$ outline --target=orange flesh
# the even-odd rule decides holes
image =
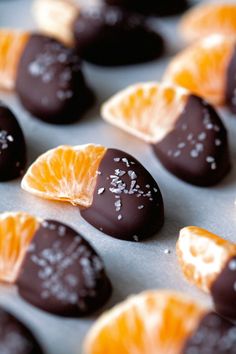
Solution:
[[[180,31],[183,37],[188,41],[193,41],[207,36],[215,33],[222,34],[226,36],[236,35],[236,5],[232,3],[227,3],[215,4],[205,4],[195,7],[184,15],[182,20],[180,24]]]
[[[110,123],[150,143],[156,143],[162,140],[170,131],[174,129],[175,124],[179,116],[183,111],[185,107],[189,92],[173,85],[167,85],[154,82],[149,82],[147,83],[140,83],[129,87],[115,95],[104,104],[101,111],[102,117]]]
[[[221,105],[225,103],[225,98],[226,76],[228,66],[232,57],[236,42],[236,39],[232,37],[226,37],[218,35],[214,35],[206,38],[190,46],[175,57],[170,63],[165,74],[163,79],[169,82],[175,83],[188,89],[194,93],[206,99],[213,104]]]
[[[200,288],[205,292],[209,292],[212,283],[219,274],[227,262],[231,257],[236,255],[236,245],[213,234],[203,229],[196,227],[186,227],[180,231],[180,235],[176,247],[179,264],[187,280]]]
[[[6,213],[0,214],[0,282],[14,283],[16,279],[26,252],[31,241],[37,229],[39,224],[36,218],[28,214],[21,212],[16,213]]]
[[[74,45],[74,38],[73,31],[72,27],[75,20],[79,13],[79,4],[77,4],[72,0],[37,0],[34,4],[33,13],[39,28],[42,32],[46,34],[54,37],[63,42],[69,46]]]
[[[88,334],[86,339],[83,354],[155,354],[159,353],[172,354],[180,354],[186,339],[196,328],[202,315],[204,310],[187,297],[175,292],[161,291],[147,291],[131,298],[116,306],[111,310],[99,318]]]
[[[90,206],[92,203],[93,195],[96,183],[97,173],[98,168],[106,150],[103,146],[95,145],[89,144],[91,145],[74,146],[76,147],[66,146],[60,146],[41,155],[31,166],[28,170],[22,181],[22,188],[29,192],[42,198],[69,202],[74,205],[78,205],[86,207]]]
[[[29,33],[11,30],[0,30],[0,89],[10,90],[14,89],[15,83],[18,64],[23,51],[27,42],[29,38]]]

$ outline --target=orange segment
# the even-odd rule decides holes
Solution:
[[[188,280],[206,292],[209,292],[212,283],[219,274],[227,262],[231,257],[236,255],[236,245],[213,234],[201,228],[191,226],[193,227],[187,227],[181,230],[176,247],[178,259],[183,272]]]
[[[190,10],[184,15],[180,24],[180,31],[184,39],[188,41],[193,41],[207,36],[213,34],[222,34],[226,36],[236,35],[236,4],[231,2],[232,3],[218,3],[202,4],[197,6]]]
[[[5,89],[10,90],[14,89],[17,70],[19,60],[27,42],[29,38],[29,33],[25,32],[22,32],[15,30],[0,29],[0,89]]]
[[[39,221],[34,217],[26,213],[22,212],[8,212],[0,214],[0,281],[4,282],[13,283],[16,279],[26,252],[29,245],[39,225]]]
[[[104,119],[110,123],[150,143],[156,143],[161,140],[172,130],[179,115],[183,112],[189,93],[188,91],[180,87],[172,85],[161,84],[156,82],[146,82],[133,85],[121,91],[108,100],[102,107],[101,114]]]
[[[176,292],[164,291],[148,291],[132,297],[110,310],[99,318],[86,337],[83,354],[169,354],[180,354],[184,343],[186,339],[196,328],[205,311],[197,304],[188,297]]]
[[[236,40],[232,37],[226,37],[219,35],[213,35],[197,42],[181,52],[171,61],[164,76],[164,80],[177,84],[186,88],[196,94],[205,98],[213,104],[221,105],[225,103],[226,77],[226,72],[234,51]]]
[[[72,146],[60,146],[47,152],[42,155],[31,165],[22,181],[22,188],[27,191],[37,196],[47,199],[63,201],[69,202],[74,205],[78,205],[86,207],[90,206],[92,204],[93,194],[96,183],[97,172],[100,162],[106,151],[105,147],[98,145],[88,144],[90,145]]]
[[[68,45],[73,45],[74,40],[73,31],[72,27],[75,20],[79,13],[79,5],[75,1],[71,0],[37,0],[34,4],[33,9],[33,13],[40,30],[45,33],[58,39]]]

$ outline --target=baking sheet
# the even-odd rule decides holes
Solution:
[[[114,291],[110,302],[105,306],[106,310],[129,295],[151,288],[166,288],[184,291],[203,302],[209,302],[209,298],[186,283],[178,269],[175,253],[175,244],[179,229],[188,225],[199,225],[236,242],[236,209],[234,202],[236,195],[236,172],[234,168],[225,180],[216,187],[207,189],[191,186],[175,178],[162,167],[147,144],[103,122],[99,115],[99,106],[106,99],[119,90],[134,82],[160,79],[168,61],[169,56],[175,53],[182,45],[176,33],[176,19],[160,21],[159,27],[170,42],[166,58],[146,64],[114,69],[101,68],[85,64],[86,77],[97,94],[97,105],[78,123],[67,126],[53,126],[33,119],[22,108],[14,95],[0,93],[0,97],[14,110],[24,130],[28,148],[28,161],[29,165],[39,155],[49,149],[61,144],[71,144],[98,143],[115,148],[121,148],[132,154],[141,161],[152,174],[160,186],[164,199],[166,216],[164,228],[150,240],[140,243],[133,243],[117,240],[105,235],[86,223],[80,216],[78,208],[65,204],[47,201],[34,197],[20,189],[20,180],[0,184],[0,211],[9,211],[24,210],[41,217],[58,219],[70,225],[80,232],[94,247],[104,260],[108,274],[113,284]],[[45,354],[80,354],[83,338],[96,316],[83,319],[64,319],[43,312],[23,301],[13,287],[0,286],[0,303],[24,320],[35,333],[45,350]],[[0,27],[34,28],[34,23],[30,13],[31,0],[0,0]],[[233,165],[236,157],[236,118],[225,111],[220,111],[229,130]],[[166,249],[170,250],[170,254],[165,253]]]

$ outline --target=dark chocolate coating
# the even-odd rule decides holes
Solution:
[[[104,0],[109,5],[113,5],[128,9],[128,10],[141,13],[162,16],[166,16],[178,14],[182,12],[187,9],[188,5],[188,0]]]
[[[225,267],[213,283],[210,290],[212,296],[216,311],[223,316],[231,319],[236,320],[236,256],[230,259],[225,266]]]
[[[63,124],[70,123],[79,119],[81,115],[91,104],[93,99],[93,95],[86,85],[82,72],[80,59],[75,51],[66,47],[56,40],[39,34],[34,34],[29,39],[19,62],[16,81],[16,91],[23,105],[32,115],[49,123],[56,124]]]
[[[163,52],[164,45],[162,37],[153,29],[143,17],[136,14],[131,14],[115,7],[98,7],[94,8],[89,8],[81,11],[74,25],[74,32],[77,44],[77,51],[82,58],[92,63],[107,66],[112,66],[125,65],[149,61],[158,58]]]
[[[16,283],[18,286],[19,293],[25,300],[46,311],[62,316],[76,317],[88,314],[100,308],[107,301],[111,294],[111,284],[105,273],[102,261],[89,244],[75,231],[69,227],[56,221],[50,220],[45,220],[36,232],[24,260],[18,277]]]
[[[21,322],[12,315],[5,310],[0,307],[0,353],[3,354],[44,354],[40,347],[33,335]]]
[[[19,177],[22,173],[25,167],[26,163],[26,146],[24,136],[20,126],[16,118],[12,112],[0,101],[0,181],[5,181],[13,179]]]
[[[182,352],[182,354],[236,354],[236,327],[231,324],[227,321],[216,314],[212,312],[204,316],[200,322],[197,329],[189,339],[188,339]]]
[[[213,107],[197,96],[190,95],[186,104],[185,110],[179,117],[174,128],[164,139],[153,146],[154,151],[161,162],[169,171],[179,178],[191,184],[202,186],[210,186],[215,184],[222,180],[229,171],[231,166],[228,145],[227,132],[222,122]]]
[[[226,103],[230,109],[233,113],[236,113],[236,47],[235,47],[232,58],[231,59],[229,65],[227,69],[226,78]]]
[[[95,227],[100,230],[109,235],[119,239],[131,241],[140,241],[156,233],[162,226],[164,222],[164,211],[162,195],[156,182],[146,169],[134,158],[128,154],[122,151],[114,149],[108,149],[105,154],[100,164],[92,205],[88,208],[81,211],[82,217]]]

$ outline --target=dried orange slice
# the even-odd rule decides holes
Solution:
[[[222,34],[227,36],[236,35],[236,4],[231,2],[227,3],[214,3],[202,4],[198,6],[194,7],[185,14],[182,19],[180,25],[180,31],[184,39],[188,41],[193,41],[207,36],[213,34]]]
[[[37,0],[34,4],[33,9],[33,13],[39,28],[43,33],[47,34],[56,38],[68,45],[73,45],[74,41],[72,26],[75,20],[79,13],[79,5],[75,1],[71,0]]]
[[[115,95],[102,105],[101,114],[104,119],[110,123],[150,143],[156,143],[164,138],[174,127],[179,116],[183,111],[190,93],[186,90],[180,87],[174,85],[154,82],[147,82],[133,85],[123,90]]]
[[[22,188],[27,191],[42,198],[69,202],[74,205],[78,205],[86,207],[91,206],[96,182],[97,170],[101,160],[106,151],[105,147],[98,145],[88,144],[90,145],[73,146],[60,146],[47,152],[42,155],[31,165],[22,181]]]
[[[204,291],[209,292],[212,284],[220,273],[230,258],[236,255],[236,245],[228,241],[201,228],[191,226],[193,227],[187,227],[181,230],[176,247],[178,260],[182,270],[188,281],[196,285]]]
[[[210,102],[214,104],[220,105],[225,103],[226,93],[227,70],[234,52],[236,41],[235,37],[227,37],[219,35],[212,35],[201,40],[185,49],[172,60],[167,68],[166,72],[163,79],[169,82],[177,84],[188,89],[194,93],[205,98]]]
[[[18,274],[26,252],[31,241],[39,225],[39,221],[34,217],[24,212],[8,212],[0,214],[0,280],[3,282],[13,283],[16,279]]]
[[[17,70],[19,60],[27,42],[29,37],[29,32],[23,32],[16,30],[1,29],[0,32],[0,89],[10,90],[14,89]]]
[[[115,307],[100,317],[87,335],[84,346],[83,354],[155,354],[159,353],[164,354],[180,354],[186,339],[196,328],[200,319],[203,315],[205,310],[188,297],[176,292],[166,291],[148,291],[132,297]]]

